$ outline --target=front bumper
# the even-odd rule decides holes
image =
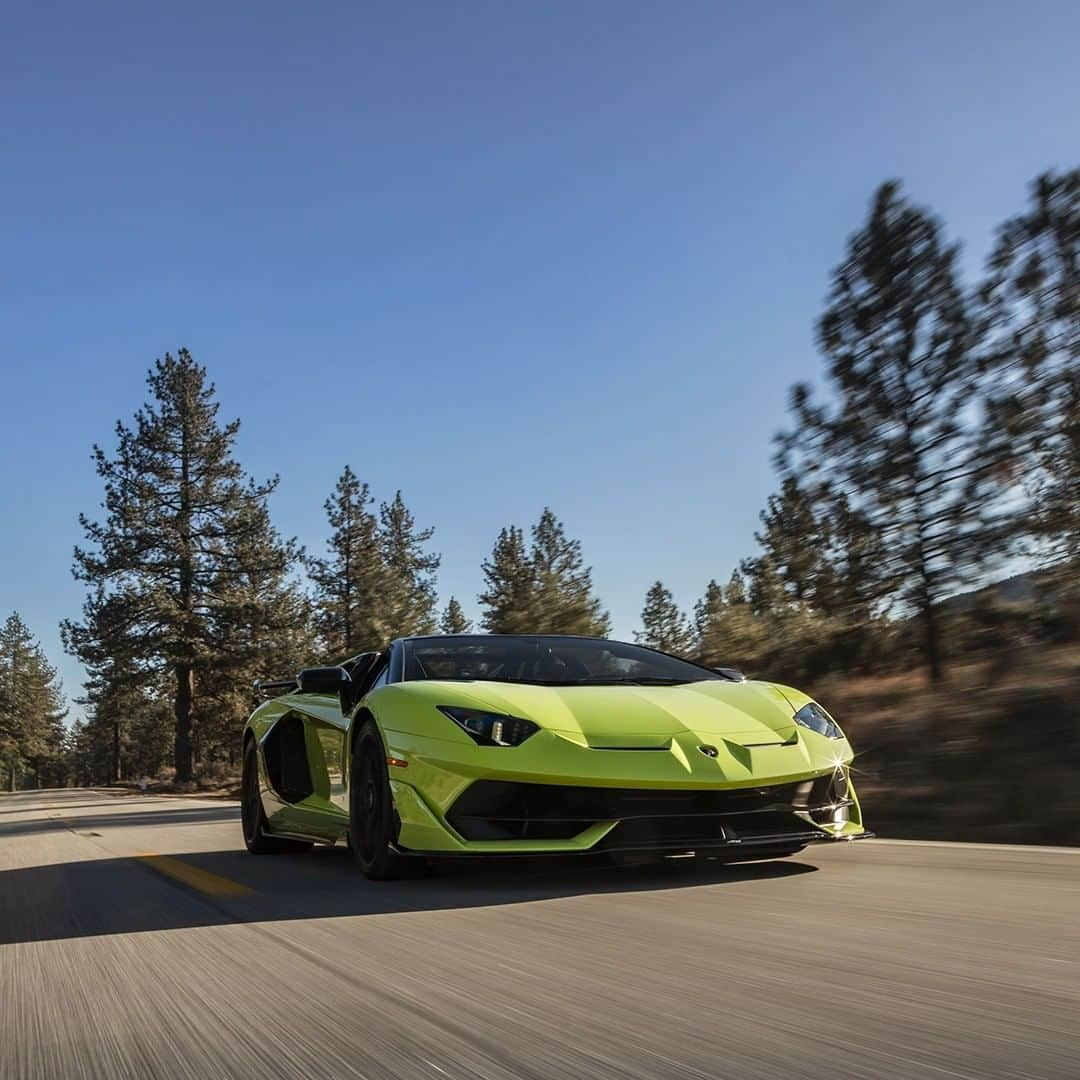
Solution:
[[[385,731],[387,754],[408,765],[391,766],[391,785],[400,826],[398,846],[401,851],[437,855],[533,855],[623,851],[658,852],[708,851],[745,857],[827,841],[854,839],[865,835],[858,800],[835,744],[814,735],[791,744],[748,748],[715,738],[716,758],[698,752],[699,737],[690,734],[659,750],[599,750],[573,743],[553,732],[540,733],[518,748],[485,748]],[[839,770],[845,781],[839,794],[834,782]]]

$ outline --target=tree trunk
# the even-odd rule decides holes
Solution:
[[[939,620],[936,599],[939,594],[936,589],[928,552],[925,508],[920,497],[919,486],[921,482],[921,475],[916,467],[912,477],[912,498],[917,534],[916,566],[919,577],[919,599],[920,613],[923,625],[925,657],[931,682],[936,684],[941,682],[944,675],[941,648]],[[912,461],[917,460],[910,435],[908,445]]]
[[[175,778],[178,783],[185,783],[191,781],[193,774],[192,728],[192,711],[194,687],[193,669],[190,664],[178,663],[175,668],[177,680],[175,704],[175,741],[174,748]]]
[[[192,547],[191,462],[189,422],[190,402],[185,398],[182,404],[180,499],[178,526],[180,545],[180,601],[184,647],[180,653],[181,659],[176,663],[177,691],[174,705],[176,718],[174,752],[175,778],[178,783],[189,783],[193,777],[192,719],[194,689],[193,665],[190,660],[193,625],[194,560]]]
[[[345,525],[349,532],[349,538],[346,544],[344,558],[344,594],[343,598],[344,618],[344,629],[343,642],[346,655],[352,655],[351,596],[351,531],[352,527],[351,514],[347,512]]]
[[[9,792],[15,792],[16,788],[16,771],[14,763],[11,763],[9,767]]]
[[[112,773],[111,782],[115,783],[119,782],[121,778],[120,771],[120,725],[117,720],[113,725],[112,767]]]
[[[936,605],[928,601],[924,606],[923,617],[926,655],[931,683],[940,683],[944,677],[941,649],[939,620]]]

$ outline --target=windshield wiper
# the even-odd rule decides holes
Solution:
[[[698,681],[707,681],[708,676],[701,680],[695,679],[655,676],[598,676],[569,680],[554,680],[497,676],[463,676],[425,676],[417,681],[476,681],[550,687],[563,687],[589,685],[616,685],[669,686],[684,685]]]
[[[452,681],[485,682],[533,685],[551,685],[532,679],[498,676],[472,675],[451,675],[433,676],[425,675],[416,679],[410,679],[404,681]]]
[[[642,675],[644,676],[596,676],[575,680],[564,685],[630,685],[653,686],[668,686],[683,685],[698,680],[685,678]]]

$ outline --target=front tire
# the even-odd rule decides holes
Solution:
[[[386,760],[386,754],[378,728],[372,719],[367,719],[354,740],[350,766],[349,783],[350,845],[356,860],[364,874],[371,880],[390,880],[407,875],[407,859],[392,850],[397,828]]]
[[[262,804],[259,782],[257,752],[254,738],[248,738],[245,743],[242,770],[242,800],[241,804],[243,833],[246,849],[253,854],[272,854],[297,853],[310,850],[313,845],[309,842],[269,836],[266,814]]]

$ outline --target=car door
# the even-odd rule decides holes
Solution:
[[[281,805],[268,817],[271,829],[285,833],[290,832],[337,840],[349,822],[344,784],[344,751],[347,723],[336,700],[313,696],[311,700],[292,708],[279,719],[263,739],[262,748],[267,769],[267,777]]]

